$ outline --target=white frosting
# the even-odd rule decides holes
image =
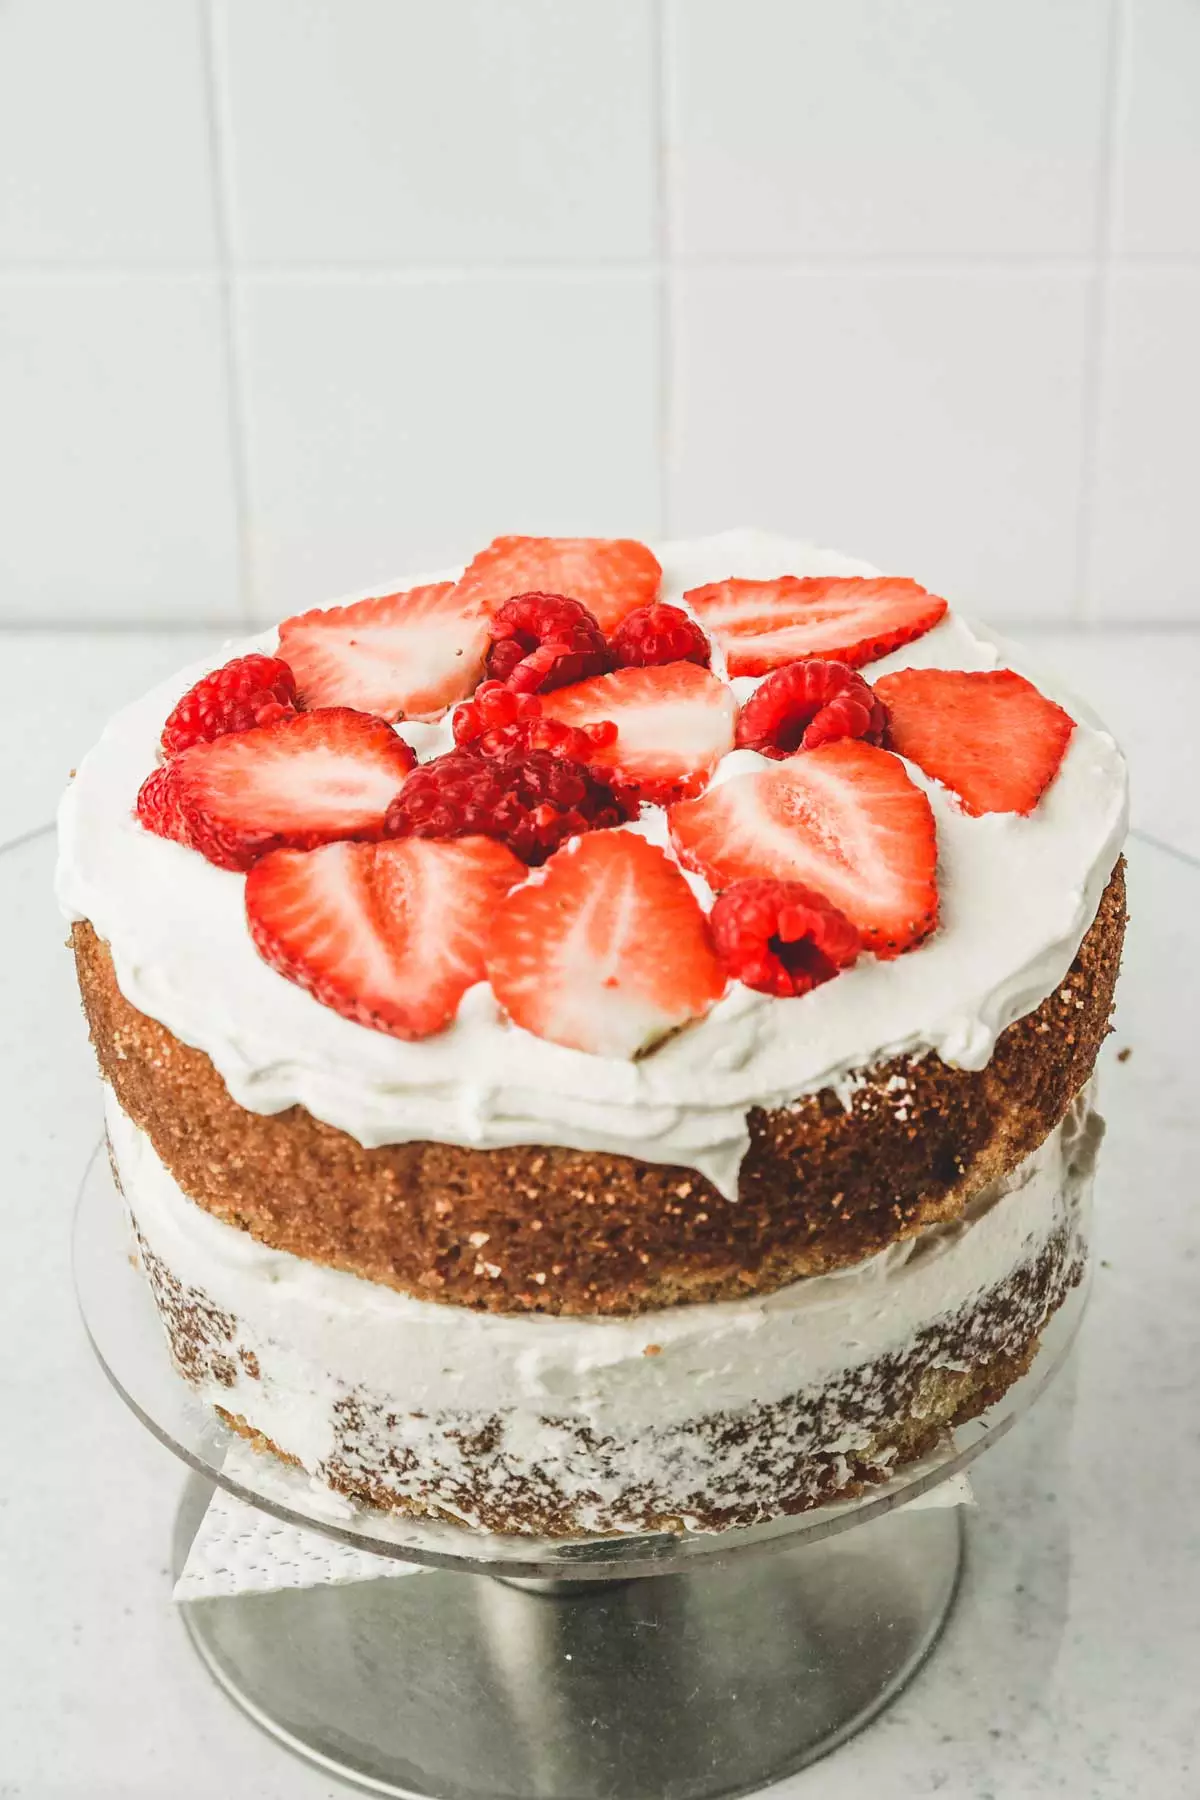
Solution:
[[[486,983],[470,989],[450,1030],[417,1043],[402,1042],[344,1019],[269,968],[254,950],[243,912],[244,878],[143,830],[132,816],[138,787],[154,764],[161,723],[202,667],[186,669],[116,716],[82,764],[60,807],[57,892],[68,917],[89,919],[110,946],[120,988],[132,1004],[211,1057],[236,1101],[254,1112],[273,1113],[297,1103],[367,1145],[427,1139],[485,1147],[545,1142],[695,1167],[733,1197],[752,1106],[780,1106],[891,1056],[935,1050],[951,1065],[982,1068],[1003,1028],[1041,1002],[1062,979],[1093,916],[1125,835],[1127,809],[1124,763],[1114,741],[1090,713],[1014,648],[952,614],[924,638],[869,667],[871,677],[905,666],[1014,667],[1067,706],[1078,723],[1057,777],[1033,814],[968,817],[949,793],[907,765],[932,802],[938,828],[941,926],[922,947],[886,964],[870,957],[802,999],[775,999],[734,984],[709,1014],[636,1063],[599,1057],[549,1044],[504,1020]],[[790,540],[739,532],[661,548],[664,599],[726,575],[873,573],[869,566]],[[422,758],[438,753],[448,737],[446,724],[402,727]],[[717,781],[760,761],[751,752],[733,752],[716,772]],[[665,814],[654,810],[635,828],[665,844]],[[275,645],[272,632],[229,651]]]
[[[920,1332],[954,1317],[1034,1258],[1057,1233],[1080,1233],[1100,1128],[1086,1093],[1035,1154],[974,1201],[964,1218],[900,1243],[846,1270],[801,1281],[767,1296],[665,1309],[626,1318],[488,1314],[421,1300],[268,1247],[215,1218],[184,1196],[148,1141],[108,1094],[107,1127],[126,1200],[145,1244],[176,1279],[237,1322],[227,1349],[253,1351],[261,1374],[239,1377],[233,1389],[209,1379],[201,1397],[246,1415],[252,1424],[315,1470],[335,1450],[335,1403],[348,1393],[367,1395],[382,1411],[425,1421],[443,1433],[466,1415],[504,1420],[504,1458],[510,1471],[554,1461],[555,1426],[585,1425],[598,1438],[634,1443],[715,1413],[736,1412],[843,1381],[846,1374],[909,1347]],[[580,1473],[584,1486],[599,1479],[594,1459]],[[957,1366],[945,1353],[930,1366]]]

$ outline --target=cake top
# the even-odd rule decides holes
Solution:
[[[1011,651],[913,582],[790,540],[742,532],[652,550],[628,540],[500,539],[460,572],[301,615],[231,651],[223,670],[188,670],[116,717],[79,772],[60,810],[60,901],[108,940],[121,989],[133,1004],[209,1055],[239,1103],[265,1113],[296,1103],[367,1144],[431,1138],[477,1146],[554,1142],[694,1166],[732,1194],[753,1106],[779,1106],[899,1054],[937,1050],[947,1062],[982,1067],[1003,1027],[1038,1004],[1061,980],[1093,915],[1125,833],[1125,779],[1119,751],[1097,722]]]

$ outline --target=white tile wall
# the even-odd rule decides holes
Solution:
[[[213,257],[215,250],[201,9],[189,0],[6,0],[0,7],[0,263],[169,266]]]
[[[230,464],[226,382],[216,281],[210,277],[96,276],[64,282],[37,277],[0,281],[0,590],[10,617],[78,623],[232,619],[238,616],[237,543]]]
[[[1200,256],[1200,4],[1195,0],[1140,0],[1129,9],[1127,59],[1119,102],[1121,135],[1118,166],[1116,244],[1123,251]]]
[[[672,515],[681,530],[698,532],[722,515],[784,529],[799,520],[818,541],[850,545],[879,566],[916,571],[927,584],[958,597],[965,609],[1002,620],[1063,616],[1070,610],[1079,499],[1079,450],[1089,278],[1081,271],[928,272],[911,266],[900,271],[756,270],[685,271],[677,281],[675,456],[670,487]]]
[[[256,617],[465,551],[497,528],[678,531],[752,519],[832,539],[915,573],[1001,618],[1200,622],[1185,538],[1200,475],[1193,428],[1200,385],[1200,0],[737,0],[72,0],[0,0],[0,620],[191,622]]]
[[[1004,4],[952,4],[926,0],[669,0],[670,146],[676,178],[673,246],[685,254],[975,254],[1087,252],[1094,243],[1107,73],[1108,8],[1094,0],[1006,0]]]
[[[632,0],[439,0],[221,0],[218,13],[230,144],[233,241],[237,255],[252,263],[398,265],[648,257],[652,250],[653,7]]]
[[[1200,556],[1197,549],[1197,526],[1200,519],[1200,266],[1190,270],[1122,269],[1112,277],[1108,331],[1109,351],[1100,409],[1092,584],[1099,615],[1110,620],[1151,616],[1161,619],[1200,621]],[[1194,98],[1200,110],[1200,85]]]
[[[251,278],[240,282],[255,610],[268,619],[376,581],[453,564],[501,531],[654,533],[659,519],[655,358],[656,294],[652,277],[625,272],[596,275],[290,280]]]

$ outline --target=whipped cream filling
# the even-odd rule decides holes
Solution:
[[[132,815],[138,787],[155,764],[159,733],[170,708],[211,663],[186,668],[116,716],[82,764],[59,809],[58,898],[69,919],[88,919],[110,948],[120,989],[131,1004],[210,1057],[237,1103],[268,1114],[297,1104],[366,1145],[429,1139],[485,1148],[531,1143],[608,1151],[697,1169],[734,1198],[751,1107],[780,1107],[896,1055],[936,1052],[949,1064],[976,1070],[987,1063],[1000,1031],[1041,1002],[1063,978],[1093,917],[1126,833],[1127,801],[1124,759],[1100,721],[1017,649],[952,613],[923,638],[866,668],[868,679],[902,667],[1015,668],[1068,708],[1078,723],[1057,776],[1033,814],[967,817],[951,794],[908,763],[909,775],[929,794],[938,830],[941,925],[925,945],[890,962],[867,958],[802,999],[777,999],[733,984],[711,1012],[636,1062],[597,1057],[546,1042],[505,1020],[486,983],[469,989],[449,1030],[413,1044],[367,1029],[322,1006],[259,959],[245,921],[242,877],[143,830]],[[872,567],[802,543],[749,531],[659,547],[665,599],[678,603],[685,589],[731,575],[874,574]],[[445,722],[400,727],[423,760],[447,747]],[[666,814],[650,808],[636,829],[666,845]],[[716,780],[759,763],[753,752],[727,756]],[[274,631],[227,647],[230,655],[277,644]],[[447,577],[444,572],[397,581],[398,588]],[[742,697],[756,683],[734,682]]]
[[[836,1273],[807,1278],[766,1296],[663,1309],[627,1318],[491,1314],[425,1301],[269,1247],[207,1213],[183,1194],[145,1136],[107,1093],[106,1123],[126,1202],[145,1244],[174,1278],[234,1321],[228,1351],[252,1350],[261,1375],[239,1376],[234,1390],[213,1380],[203,1397],[237,1411],[314,1469],[334,1450],[335,1403],[350,1392],[403,1415],[505,1417],[508,1450],[527,1442],[531,1461],[548,1454],[544,1421],[585,1425],[599,1436],[625,1440],[702,1417],[775,1401],[840,1380],[850,1371],[907,1348],[925,1328],[957,1315],[1036,1257],[1058,1233],[1082,1233],[1101,1125],[1085,1091],[1046,1142],[1004,1180],[977,1196],[966,1214]],[[957,1367],[948,1351],[935,1366]]]

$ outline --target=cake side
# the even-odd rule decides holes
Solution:
[[[787,1109],[753,1111],[737,1200],[730,1201],[694,1170],[550,1145],[479,1151],[437,1142],[368,1147],[296,1106],[277,1114],[252,1113],[237,1104],[205,1054],[183,1044],[124,999],[105,946],[86,923],[73,928],[81,990],[102,1073],[184,1192],[209,1211],[269,1245],[427,1298],[494,1311],[601,1314],[768,1292],[796,1279],[856,1262],[888,1244],[960,1214],[982,1187],[1008,1174],[1053,1131],[1089,1078],[1109,1021],[1125,923],[1124,864],[1118,863],[1068,975],[1041,1005],[1002,1032],[990,1061],[979,1071],[949,1067],[937,1056],[902,1058],[861,1071],[844,1096],[832,1090],[802,1097]]]
[[[941,1432],[995,1400],[1029,1363],[1045,1322],[1083,1271],[1087,1204],[1098,1126],[1084,1095],[1044,1145],[951,1226],[935,1227],[840,1274],[803,1280],[770,1296],[645,1313],[634,1318],[500,1317],[424,1302],[261,1246],[189,1202],[111,1096],[107,1111],[112,1155],[137,1232],[140,1254],[180,1372],[245,1435],[363,1503],[508,1532],[560,1534],[752,1524],[858,1491],[933,1448]]]

